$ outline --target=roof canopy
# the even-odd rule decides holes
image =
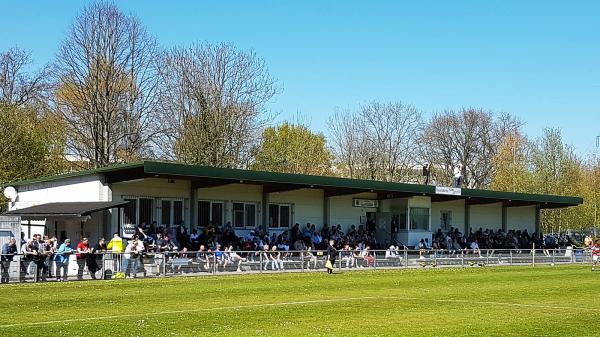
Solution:
[[[107,183],[114,183],[149,177],[191,180],[192,188],[211,187],[236,183],[242,183],[262,185],[266,193],[286,191],[305,188],[323,189],[326,196],[346,195],[367,192],[377,193],[377,199],[386,199],[415,196],[430,196],[433,202],[456,200],[464,199],[468,204],[481,204],[501,202],[508,206],[524,206],[533,205],[543,208],[558,208],[578,205],[583,202],[583,198],[575,197],[497,191],[473,189],[461,189],[459,195],[452,195],[436,192],[435,186],[342,178],[245,170],[221,168],[156,161],[143,161],[135,163],[119,165],[19,182],[12,184],[15,186],[93,174],[100,174],[105,177]]]
[[[65,218],[77,218],[84,217],[92,213],[109,209],[123,207],[129,203],[129,201],[124,201],[120,202],[70,202],[48,203],[11,211],[5,213],[5,215],[20,216],[23,218],[35,219],[56,217]]]

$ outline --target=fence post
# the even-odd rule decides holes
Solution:
[[[532,258],[532,267],[535,267],[535,243],[533,243]]]
[[[263,255],[261,251],[259,254],[259,270],[261,274],[263,271]]]
[[[304,252],[302,250],[300,253],[301,270],[303,273],[304,271],[304,260],[305,260],[304,256]]]
[[[338,271],[341,272],[342,266],[341,251],[338,251]]]
[[[408,252],[406,246],[404,246],[404,262],[405,268],[408,268]]]
[[[513,263],[513,250],[511,250],[513,249],[509,250],[510,256],[510,265],[514,264]]]
[[[487,249],[486,252],[486,265],[489,265],[489,249]]]
[[[461,267],[464,267],[464,250],[461,249]]]
[[[552,263],[553,265],[555,264],[555,260],[556,250],[557,249],[553,250],[552,257]]]
[[[217,270],[216,258],[216,254],[213,254],[213,275],[216,274]]]

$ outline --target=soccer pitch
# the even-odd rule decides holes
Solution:
[[[445,269],[354,271],[328,275],[324,272],[238,275],[207,277],[183,277],[175,278],[4,285],[0,287],[0,336],[250,336],[571,336],[600,336],[600,272],[592,273],[589,266],[558,266]]]

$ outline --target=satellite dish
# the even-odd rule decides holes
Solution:
[[[9,199],[14,203],[17,197],[17,191],[14,187],[10,186],[6,186],[8,187],[5,187],[3,193],[5,197]]]

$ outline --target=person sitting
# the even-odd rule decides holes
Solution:
[[[273,245],[271,249],[270,259],[272,264],[272,269],[275,270],[283,270],[284,268],[283,261],[281,258],[281,252],[277,250],[277,246]]]
[[[345,262],[346,267],[347,269],[353,267],[355,264],[355,260],[351,247],[347,244],[346,243],[341,251],[341,262]]]
[[[472,242],[471,242],[470,246],[471,252],[474,254],[478,254],[480,258],[481,256],[481,251],[478,244],[478,240],[477,239]]]

